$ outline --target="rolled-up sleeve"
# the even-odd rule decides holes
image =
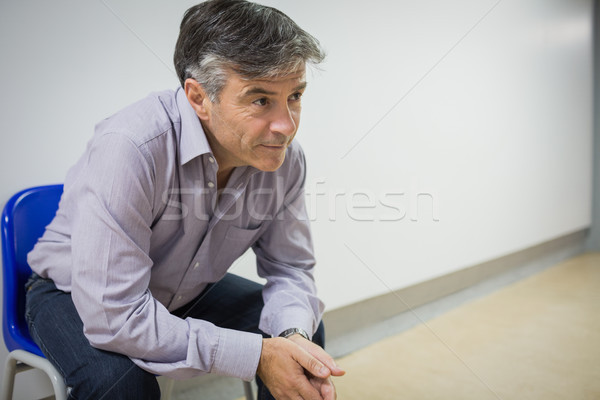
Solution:
[[[154,175],[150,154],[144,154],[144,148],[134,143],[124,135],[108,133],[94,139],[80,164],[81,169],[76,178],[65,187],[65,195],[75,202],[72,226],[72,298],[84,324],[85,335],[93,346],[129,356],[138,365],[154,373],[182,379],[208,373],[215,373],[250,380],[255,374],[261,352],[262,340],[260,335],[218,328],[209,322],[190,318],[184,320],[169,313],[165,306],[153,298],[149,285],[153,263],[149,256],[153,215]]]
[[[305,208],[304,184],[306,175],[305,158],[300,147],[295,145],[292,162],[284,181],[288,183],[283,204],[253,248],[257,258],[257,270],[259,275],[267,280],[263,293],[265,305],[261,314],[260,329],[269,334],[277,336],[288,328],[301,328],[311,335],[316,331],[324,309],[324,305],[317,296],[313,273],[315,262],[309,219]]]

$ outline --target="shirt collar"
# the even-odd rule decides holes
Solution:
[[[180,148],[180,161],[181,165],[185,164],[191,160],[203,154],[212,153],[211,149],[199,119],[197,115],[188,100],[183,89],[179,87],[176,92],[176,101],[180,113],[181,121]]]

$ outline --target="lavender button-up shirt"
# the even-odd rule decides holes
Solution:
[[[259,327],[268,334],[277,335],[287,328],[296,327],[314,333],[324,307],[317,297],[312,273],[315,262],[304,202],[305,158],[296,142],[289,147],[283,164],[276,172],[263,172],[251,167],[238,167],[233,172],[225,189],[217,196],[217,165],[199,120],[181,89],[153,94],[99,123],[85,153],[68,173],[57,214],[28,258],[31,268],[41,276],[52,279],[60,290],[69,292],[83,321],[85,334],[93,346],[127,355],[139,366],[154,373],[182,379],[207,373],[215,373],[250,380],[255,374],[262,347],[261,335],[220,328],[206,321],[191,318],[181,319],[169,313],[195,298],[208,284],[222,278],[232,263],[251,246],[256,256],[258,274],[268,280],[263,293],[265,303]]]

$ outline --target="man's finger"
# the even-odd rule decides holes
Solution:
[[[336,376],[341,376],[345,374],[345,371],[338,366],[330,355],[322,348],[316,344],[309,341],[303,337],[299,335],[295,335],[288,338],[305,350],[320,361],[322,363],[330,370],[331,375]]]
[[[320,392],[310,383],[308,379],[306,379],[298,389],[298,393],[303,400],[333,400],[324,398]]]
[[[330,371],[332,376],[343,376],[346,372],[338,366],[330,355],[321,348],[315,345],[316,349],[312,354],[326,366]]]
[[[328,379],[322,384],[321,389],[321,393],[323,400],[334,400],[337,398],[335,388],[331,380],[332,379]]]
[[[316,377],[324,379],[329,377],[331,373],[329,368],[327,367],[320,361],[315,357],[302,349],[300,349],[299,354],[296,360],[304,369]]]

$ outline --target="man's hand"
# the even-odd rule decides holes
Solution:
[[[299,338],[294,335],[288,339],[281,338],[263,339],[263,347],[258,367],[257,374],[269,389],[272,395],[278,400],[296,399],[313,400],[334,400],[336,396],[335,389],[330,379],[331,375],[340,376],[346,373],[336,366],[332,359],[323,349],[300,336]]]

